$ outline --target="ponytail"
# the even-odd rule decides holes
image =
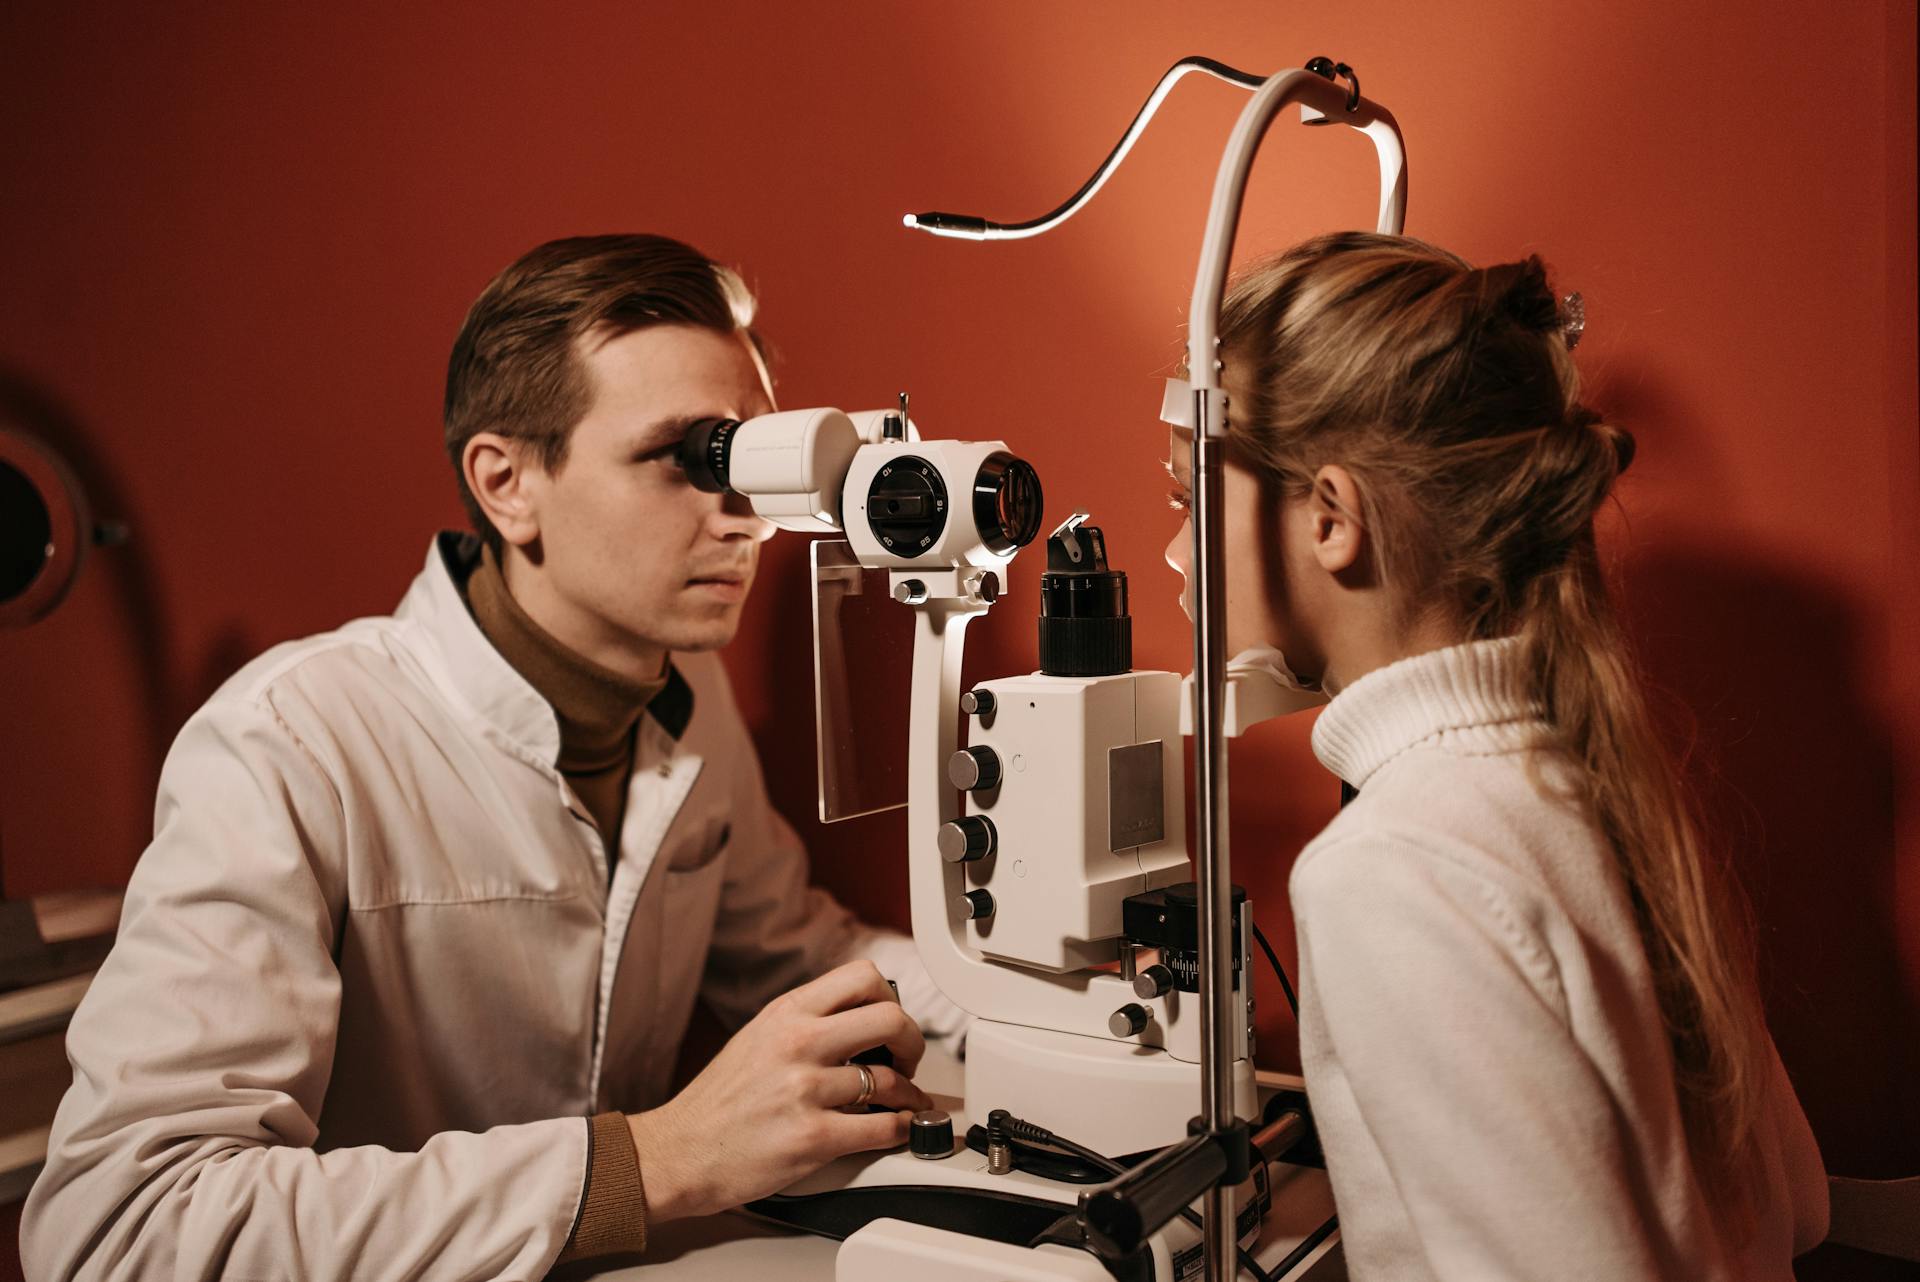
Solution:
[[[1634,438],[1579,403],[1565,320],[1538,258],[1481,270],[1421,242],[1370,233],[1340,233],[1307,242],[1239,277],[1222,302],[1221,344],[1247,390],[1229,410],[1229,431],[1243,459],[1288,494],[1303,494],[1320,465],[1337,462],[1355,476],[1378,570],[1410,612],[1439,610],[1465,640],[1517,635],[1557,747],[1577,766],[1577,797],[1611,847],[1632,903],[1670,1043],[1682,1115],[1698,1174],[1732,1229],[1745,1219],[1767,1057],[1749,932],[1654,725],[1610,600],[1597,551],[1592,520],[1634,455]]]

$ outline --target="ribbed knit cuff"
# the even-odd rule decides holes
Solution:
[[[588,1177],[581,1211],[567,1245],[556,1263],[619,1253],[643,1253],[647,1239],[647,1214],[638,1156],[625,1114],[616,1111],[595,1115],[590,1121],[590,1149]]]

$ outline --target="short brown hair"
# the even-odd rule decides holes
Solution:
[[[475,529],[499,553],[500,537],[468,488],[462,460],[468,440],[483,430],[532,444],[547,471],[563,464],[572,430],[590,406],[592,390],[576,351],[579,339],[598,330],[618,334],[655,325],[692,325],[723,333],[751,330],[756,300],[739,275],[684,243],[658,235],[619,234],[558,239],[531,250],[495,276],[470,309],[450,355],[443,413],[446,448],[456,471],[461,498]]]

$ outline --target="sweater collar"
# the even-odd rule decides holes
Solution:
[[[496,648],[553,708],[558,722],[560,749],[556,764],[565,773],[591,772],[616,766],[627,759],[632,729],[645,708],[666,685],[665,674],[646,682],[635,681],[590,660],[564,645],[530,617],[512,596],[491,547],[487,547],[466,582],[466,597],[476,623]]]
[[[1492,749],[1510,742],[1510,733],[1500,728],[1542,721],[1543,709],[1531,693],[1518,638],[1508,637],[1462,644],[1406,658],[1368,673],[1340,692],[1321,713],[1312,732],[1312,748],[1323,765],[1357,789],[1390,760],[1418,744],[1450,732],[1459,737],[1454,744],[1465,749]]]
[[[431,669],[435,682],[525,755],[552,767],[562,752],[559,719],[552,704],[500,652],[480,629],[466,603],[466,587],[481,559],[481,542],[471,534],[444,532],[432,540],[425,566],[396,612],[397,618],[424,633],[444,661]],[[646,706],[646,713],[671,740],[680,740],[688,729],[694,711],[692,690],[677,668],[669,661],[665,685]]]

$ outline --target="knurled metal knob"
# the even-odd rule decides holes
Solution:
[[[997,832],[991,820],[982,815],[968,815],[942,825],[938,833],[937,842],[944,861],[951,863],[972,862],[995,852],[997,844]]]
[[[996,705],[995,696],[991,690],[983,689],[975,689],[963,693],[960,698],[960,707],[963,712],[972,715],[990,715],[994,710]]]
[[[1136,995],[1144,999],[1154,999],[1164,996],[1175,988],[1175,977],[1171,969],[1164,965],[1156,963],[1147,967],[1139,972],[1134,979],[1133,986]]]
[[[1115,1037],[1129,1037],[1137,1035],[1145,1029],[1151,1015],[1146,1008],[1136,1003],[1129,1003],[1116,1010],[1109,1019],[1109,1030]]]
[[[994,902],[990,893],[982,888],[966,893],[961,902],[965,917],[970,920],[981,920],[992,916],[994,912]]]
[[[955,1152],[954,1133],[950,1114],[938,1109],[916,1112],[911,1121],[909,1145],[911,1153],[917,1158],[932,1160],[948,1158]]]
[[[1000,760],[992,748],[982,745],[967,748],[954,753],[949,760],[947,770],[949,779],[954,787],[969,791],[989,790],[999,785],[1002,775]]]

